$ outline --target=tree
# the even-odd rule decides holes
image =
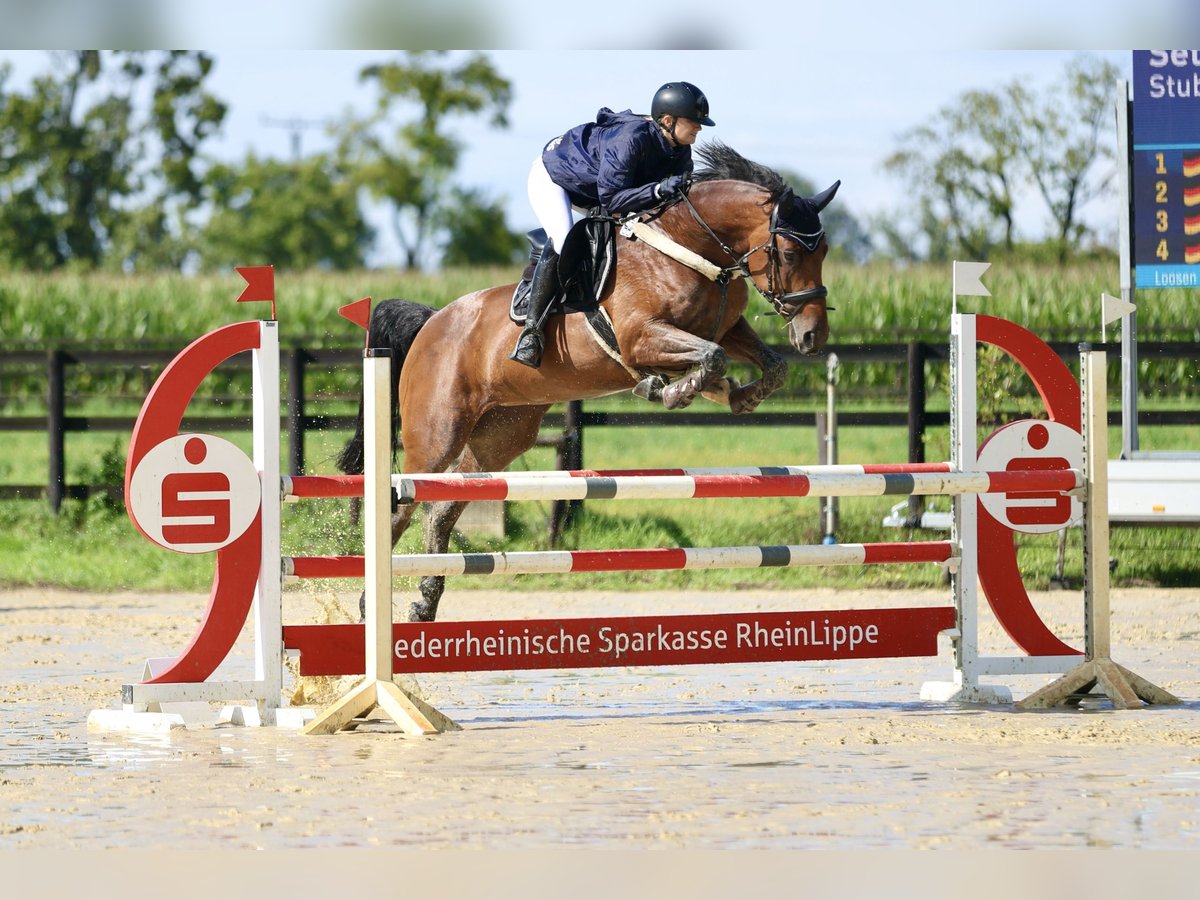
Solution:
[[[1068,64],[1064,77],[1042,94],[1034,94],[1017,81],[1008,87],[1008,95],[1020,131],[1019,151],[1037,188],[1053,219],[1060,263],[1065,260],[1070,250],[1078,249],[1086,229],[1079,221],[1080,209],[1106,189],[1107,181],[1092,178],[1096,165],[1113,158],[1113,148],[1101,138],[1111,126],[1112,90],[1120,72],[1110,62],[1094,57],[1079,55]]]
[[[202,88],[213,61],[205,54],[176,51],[159,54],[136,51],[106,52],[91,50],[54,53],[53,73],[36,77],[26,94],[7,91],[7,72],[0,74],[0,259],[14,268],[51,269],[69,265],[95,268],[117,247],[132,260],[149,248],[161,259],[162,237],[169,231],[168,216],[199,203],[197,163],[200,144],[220,127],[226,107]],[[151,115],[139,117],[134,95],[147,90],[152,94]],[[149,144],[158,144],[162,155],[153,158],[147,153]]]
[[[339,151],[358,184],[373,197],[391,205],[393,227],[408,268],[417,268],[425,259],[439,223],[444,224],[447,217],[438,213],[445,205],[459,202],[450,193],[449,180],[459,165],[462,144],[445,130],[451,117],[487,115],[491,127],[507,127],[507,111],[511,98],[511,86],[481,53],[472,53],[461,64],[448,60],[446,51],[407,51],[398,61],[367,66],[359,76],[379,89],[376,112],[369,118],[349,122]],[[416,118],[398,122],[398,116],[405,107],[416,110]]]
[[[464,266],[514,263],[522,257],[528,245],[524,238],[508,229],[502,204],[488,200],[477,190],[454,187],[450,190],[448,200],[440,206],[434,218],[434,225],[444,231],[447,237],[443,250],[442,264],[446,266]]]
[[[1080,246],[1086,230],[1079,220],[1080,209],[1106,187],[1092,176],[1097,163],[1112,155],[1101,139],[1107,124],[1116,69],[1107,62],[1086,56],[1073,59],[1051,87],[1040,93],[1016,80],[999,91],[970,91],[961,95],[928,122],[902,134],[900,148],[885,161],[886,168],[906,178],[912,199],[909,229],[892,222],[885,230],[885,240],[895,254],[909,258],[941,259],[960,254],[984,260],[996,246],[1012,251],[1017,243],[1017,199],[1023,187],[1033,184],[1052,214],[1059,260]]]
[[[292,162],[258,159],[251,154],[241,166],[217,165],[209,172],[206,181],[211,194],[214,212],[199,233],[201,267],[209,270],[256,262],[294,269],[317,267],[344,269],[359,267],[364,264],[363,251],[373,236],[358,207],[355,185],[323,154]]]
[[[1014,242],[1014,187],[1019,183],[1018,154],[1012,118],[1002,95],[978,90],[962,94],[955,103],[940,110],[932,121],[903,133],[900,148],[885,161],[885,167],[907,179],[914,202],[918,241],[924,244],[924,252],[962,253],[973,258],[986,258],[992,247],[999,243],[1011,249]],[[892,240],[899,239],[900,230],[892,230]]]

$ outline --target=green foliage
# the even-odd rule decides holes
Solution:
[[[1111,93],[1119,73],[1112,63],[1081,55],[1068,64],[1063,80],[1041,97],[1033,95],[1019,81],[1007,86],[1006,95],[1021,138],[1017,148],[1028,169],[1029,177],[1037,187],[1056,224],[1056,243],[1060,262],[1065,261],[1071,248],[1079,246],[1085,230],[1078,220],[1079,209],[1103,191],[1103,183],[1089,180],[1088,174],[1097,165],[1115,157],[1107,138],[1110,133],[1113,101]],[[1072,115],[1063,115],[1063,110],[1071,110]]]
[[[523,256],[528,246],[526,240],[508,229],[503,208],[499,203],[487,201],[478,191],[452,188],[449,201],[438,210],[433,222],[448,234],[441,261],[444,266],[473,266],[495,264],[512,264]]]
[[[364,67],[360,79],[376,86],[379,91],[376,112],[368,118],[348,121],[342,129],[341,160],[356,185],[391,206],[394,232],[403,250],[407,269],[421,266],[434,239],[438,225],[453,228],[453,221],[446,212],[462,204],[463,195],[453,196],[449,183],[462,154],[462,142],[449,134],[445,127],[453,117],[487,115],[491,127],[507,127],[507,110],[511,100],[511,86],[481,53],[471,53],[463,64],[446,63],[446,51],[408,51],[395,61]],[[415,119],[393,117],[416,106],[417,115]],[[455,240],[456,247],[462,248],[463,240]]]
[[[136,262],[163,235],[166,210],[184,211],[199,202],[199,181],[195,168],[201,143],[215,132],[225,115],[225,106],[204,91],[203,82],[212,65],[205,54],[175,51],[156,56],[141,51],[87,51],[56,52],[53,73],[36,77],[28,93],[9,92],[0,78],[0,264],[6,268],[42,271],[66,267],[87,268]],[[139,116],[136,97],[147,89],[152,95],[152,114]],[[164,255],[151,252],[149,258],[162,263]],[[151,144],[156,142],[159,152],[151,156]]]
[[[989,259],[998,248],[1011,254],[1018,239],[1017,222],[1021,220],[1016,201],[1020,188],[1032,184],[1054,218],[1056,259],[1061,263],[1086,244],[1088,233],[1079,216],[1084,205],[1108,187],[1095,173],[1112,152],[1105,142],[1111,110],[1111,92],[1117,73],[1111,64],[1086,55],[1071,60],[1058,82],[1039,94],[1018,80],[996,91],[967,91],[936,113],[934,118],[901,134],[899,148],[886,160],[885,167],[908,181],[912,203],[907,222],[889,220],[878,223],[888,251],[896,259],[943,261],[953,258]]]
[[[124,483],[126,457],[125,448],[127,441],[121,438],[114,438],[109,447],[103,451],[95,462],[88,462],[75,468],[71,481],[75,483],[101,485],[120,485]],[[122,497],[99,493],[88,498],[86,510],[88,516],[106,515],[113,516],[123,516],[126,511]]]
[[[270,264],[293,270],[312,268],[352,269],[362,265],[371,234],[358,205],[355,188],[326,156],[318,155],[296,162],[260,160],[250,155],[241,166],[215,165],[206,178],[214,202],[214,212],[200,233],[201,265],[207,271],[221,269],[237,259],[244,264]]]

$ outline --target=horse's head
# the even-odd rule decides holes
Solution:
[[[840,181],[813,197],[797,197],[784,178],[774,170],[748,160],[718,140],[696,150],[705,166],[695,174],[698,181],[733,180],[755,188],[748,193],[724,194],[724,210],[737,216],[726,224],[731,242],[736,242],[737,252],[722,242],[722,249],[737,259],[737,265],[787,322],[789,341],[801,354],[815,354],[823,348],[829,335],[827,293],[822,278],[822,264],[829,249],[819,215],[836,194]]]
[[[760,268],[748,259],[752,275],[757,273],[756,287],[772,304],[776,311],[787,320],[789,341],[801,354],[813,354],[823,349],[829,335],[827,289],[822,280],[822,263],[828,251],[828,244],[819,214],[833,198],[840,185],[840,180],[813,197],[798,197],[788,188],[773,196],[766,238],[759,250],[765,258]]]

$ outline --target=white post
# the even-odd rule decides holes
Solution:
[[[364,501],[365,555],[366,675],[369,680],[390,682],[393,676],[392,625],[391,512],[390,355],[368,350],[364,356],[364,454],[365,492]]]
[[[921,697],[926,700],[1004,703],[1011,701],[1011,692],[1004,686],[979,685],[978,678],[981,668],[978,641],[978,497],[973,494],[958,494],[953,497],[953,514],[951,540],[958,557],[957,568],[951,570],[953,594],[958,616],[958,634],[954,641],[955,669],[953,682],[927,682],[922,686]],[[950,359],[951,363],[951,462],[955,471],[968,472],[977,471],[977,398],[976,319],[974,315],[953,313],[951,321]]]
[[[1067,703],[1078,704],[1081,697],[1097,686],[1110,700],[1114,709],[1136,709],[1146,704],[1175,705],[1182,702],[1176,696],[1110,659],[1109,532],[1107,490],[1108,445],[1107,420],[1107,354],[1085,346],[1081,348],[1081,372],[1084,434],[1084,460],[1086,503],[1084,526],[1084,548],[1086,643],[1085,661],[1053,682],[1039,689],[1019,703],[1017,707],[1028,709],[1053,707]]]
[[[1107,389],[1107,353],[1089,349],[1081,354],[1083,410],[1085,419],[1084,468],[1086,479],[1086,507],[1084,525],[1084,556],[1086,641],[1086,655],[1088,659],[1109,659],[1111,654],[1109,592],[1110,588],[1109,555],[1108,491],[1107,482],[1108,446],[1107,404],[1103,402]]]
[[[279,355],[278,322],[261,321],[259,346],[253,353],[253,461],[260,475],[262,536],[260,572],[255,590],[253,612],[255,627],[255,680],[261,683],[263,694],[257,703],[263,724],[275,724],[277,710],[281,703],[283,646],[282,641],[280,516],[281,512],[279,413]]]
[[[959,612],[960,637],[958,642],[956,681],[973,685],[978,657],[978,588],[977,501],[975,495],[956,495],[953,500],[952,541],[958,550],[960,558],[958,570],[953,577],[955,601]],[[951,326],[951,391],[952,397],[951,420],[951,461],[957,471],[974,471],[977,465],[976,344],[976,316],[953,314]]]
[[[367,349],[364,354],[364,485],[365,677],[361,683],[306,725],[306,734],[331,734],[347,727],[377,708],[409,734],[422,735],[461,729],[457,724],[427,703],[393,683],[391,512],[392,483],[391,472],[391,351]]]

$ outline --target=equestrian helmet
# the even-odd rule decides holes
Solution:
[[[652,118],[657,120],[664,115],[691,119],[705,126],[714,126],[715,122],[709,116],[709,103],[703,92],[693,84],[686,82],[673,82],[662,85],[655,94],[652,102],[651,113]]]

